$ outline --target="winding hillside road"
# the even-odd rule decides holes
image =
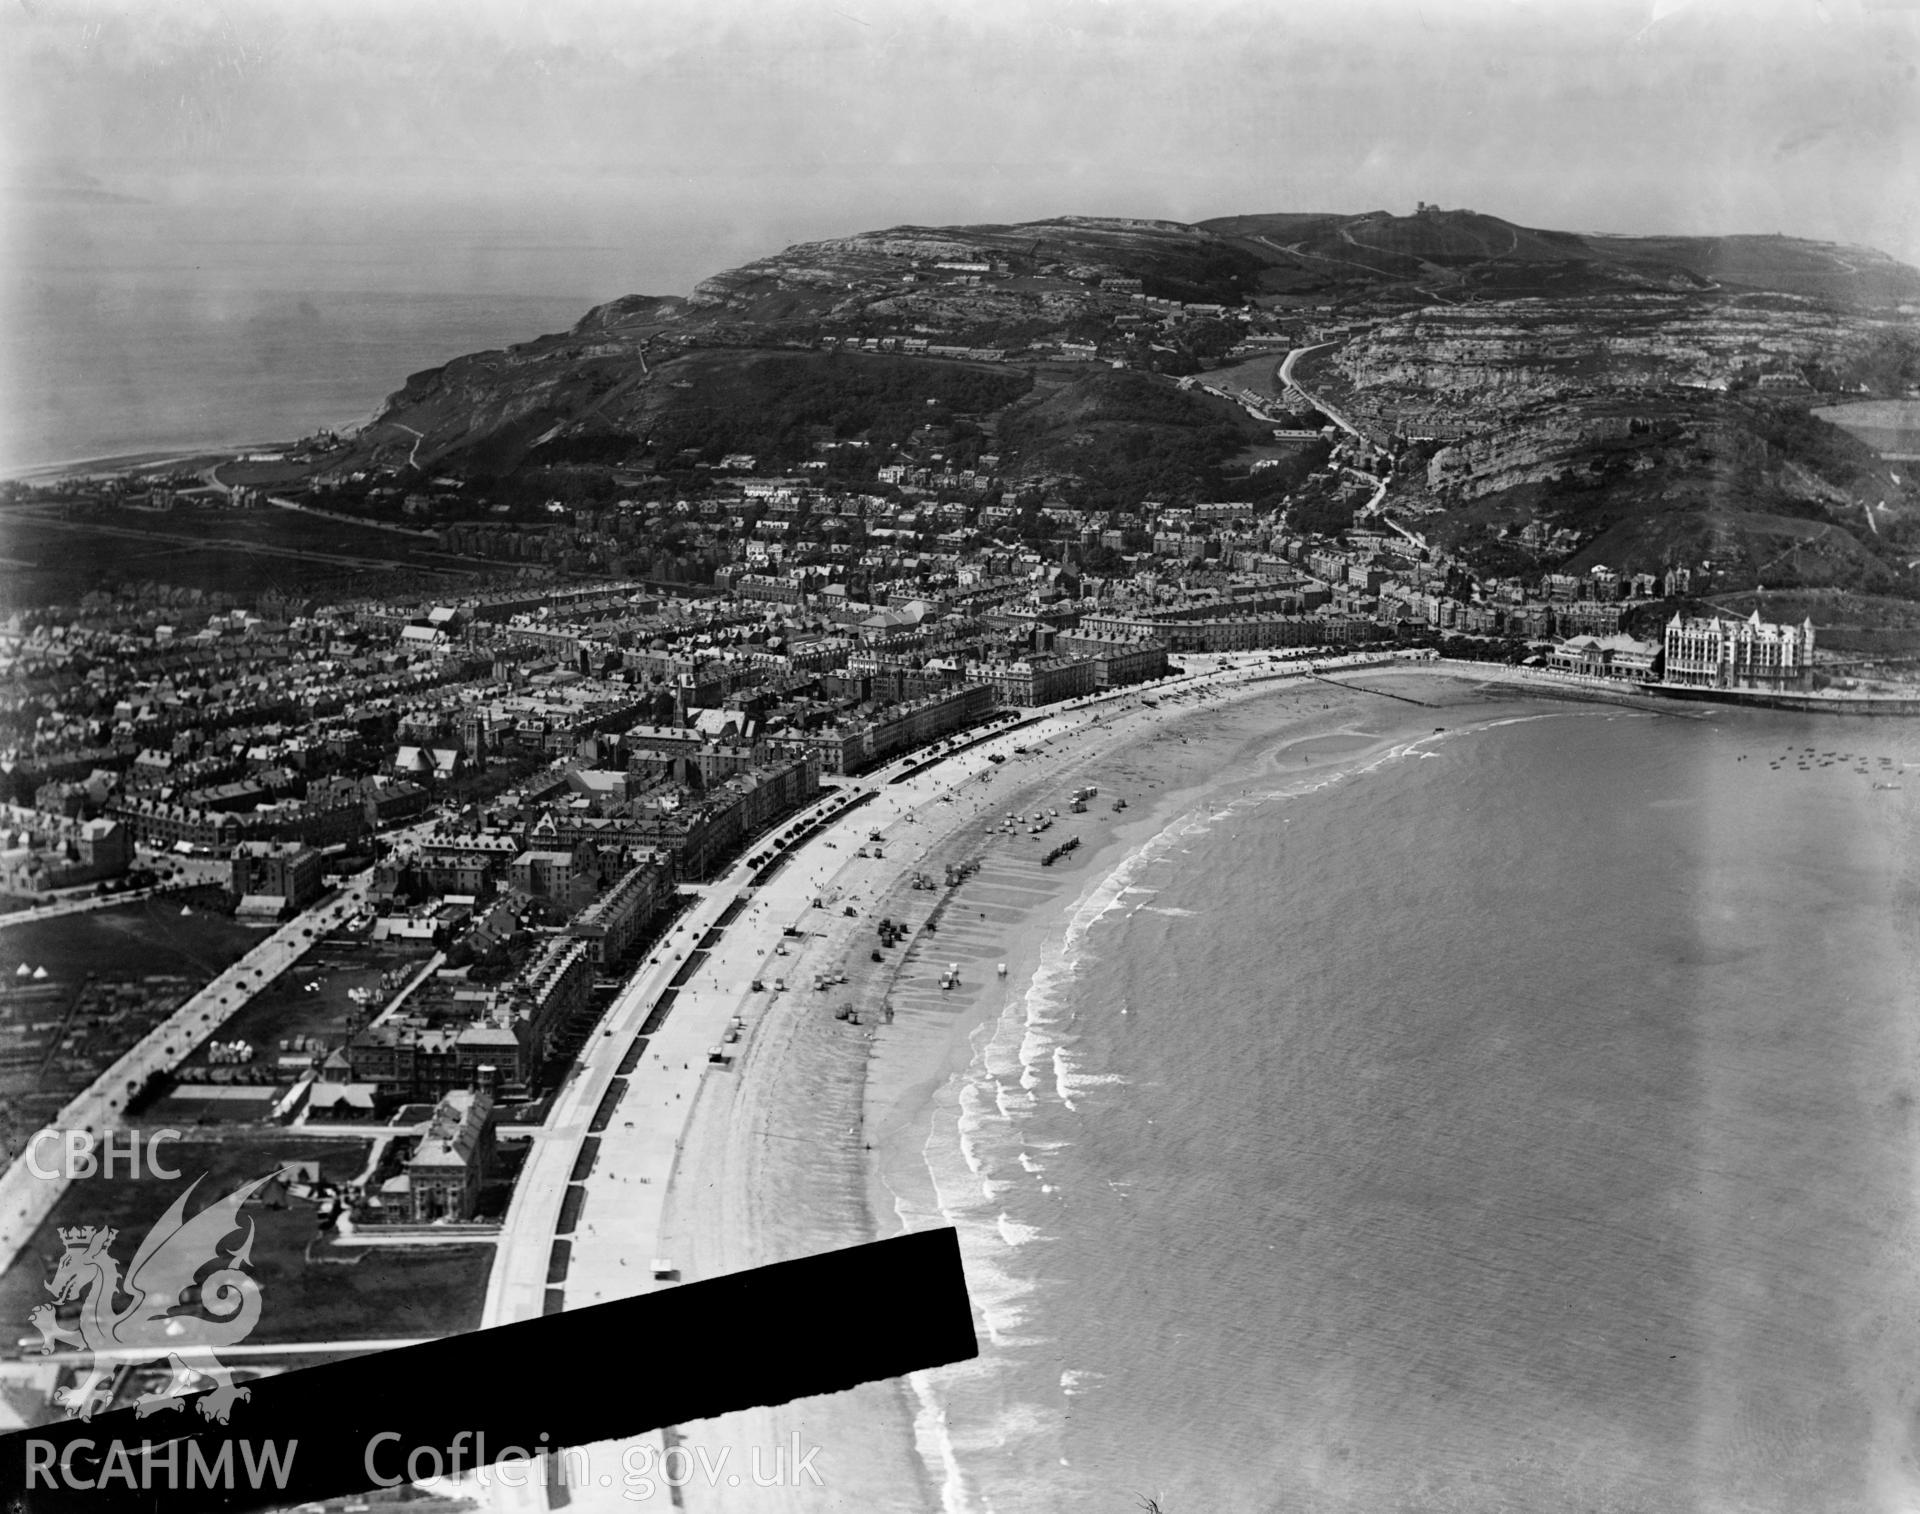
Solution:
[[[1291,349],[1276,369],[1276,378],[1283,391],[1291,391],[1299,394],[1341,429],[1358,439],[1371,442],[1369,438],[1328,403],[1304,388],[1293,376],[1293,369],[1298,359],[1307,353],[1338,345],[1329,341]]]

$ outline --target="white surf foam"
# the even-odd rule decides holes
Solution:
[[[916,1448],[925,1464],[938,1472],[942,1514],[975,1514],[978,1508],[959,1463],[944,1408],[932,1382],[933,1374],[925,1371],[908,1374],[918,1403],[914,1424]]]

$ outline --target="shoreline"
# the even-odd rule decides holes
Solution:
[[[935,1095],[974,1058],[976,1033],[1031,987],[1033,966],[1077,897],[1215,781],[1159,783],[1151,800],[1128,786],[1129,814],[1112,815],[1114,792],[1104,782],[1088,816],[1061,820],[1044,840],[1021,835],[1015,861],[1046,885],[1025,901],[988,901],[992,933],[970,941],[953,926],[888,954],[882,996],[900,985],[946,1010],[947,1023],[936,1041],[904,1045],[914,1014],[905,1011],[892,1026],[853,1028],[831,1020],[829,1006],[845,996],[873,992],[880,979],[815,996],[806,987],[814,971],[844,958],[851,975],[873,945],[872,918],[885,913],[920,924],[933,906],[957,913],[956,900],[981,887],[1006,888],[1008,873],[983,874],[952,893],[908,890],[908,874],[949,853],[957,861],[983,850],[985,819],[1040,807],[1066,809],[1065,794],[1084,771],[1148,744],[1165,743],[1164,758],[1177,759],[1192,723],[1268,695],[1285,700],[1265,741],[1285,730],[1288,746],[1333,737],[1368,710],[1404,708],[1365,700],[1373,690],[1315,681],[1297,664],[1280,673],[1259,653],[1223,672],[1213,669],[1032,715],[1033,723],[993,736],[902,784],[887,779],[893,766],[842,786],[842,796],[871,787],[876,802],[831,819],[820,835],[793,850],[781,876],[752,895],[755,901],[691,982],[646,1062],[662,1062],[665,1048],[690,1048],[695,1065],[687,1109],[671,1111],[666,1146],[615,1157],[619,1132],[657,1080],[637,1077],[601,1138],[603,1165],[651,1187],[649,1167],[664,1154],[658,1188],[603,1238],[620,1249],[603,1257],[606,1287],[649,1292],[645,1263],[654,1255],[682,1256],[665,1238],[683,1195],[705,1183],[736,1205],[729,1213],[692,1216],[689,1230],[734,1226],[740,1238],[707,1243],[715,1265],[687,1267],[686,1277],[709,1275],[895,1233],[901,1175],[926,1181],[921,1156]],[[831,1064],[852,1069],[839,1091],[865,1134],[846,1148],[834,1198],[855,1201],[864,1220],[856,1233],[841,1212],[823,1235],[774,1238],[786,1251],[765,1255],[770,1214],[748,1202],[761,1192],[758,1183],[713,1183],[710,1168],[719,1151],[699,1142],[696,1125],[723,1126],[733,1106],[717,1096],[752,1086],[770,1116],[812,1100],[766,1033],[784,1022],[789,1033],[823,1027],[838,1038]],[[788,894],[840,888],[861,913],[850,920],[834,908],[814,912],[830,929],[795,956],[754,958],[768,982],[783,968],[791,988],[777,1006],[756,1007],[748,1014],[747,1055],[730,1076],[698,1066],[707,1045],[720,1039],[692,1019],[694,993],[704,990],[721,1009],[721,1025],[745,991],[753,943],[742,938],[757,914],[768,953],[777,949],[774,903],[784,885]],[[1456,686],[1513,685],[1520,698],[1545,692],[1529,680],[1499,677],[1512,670],[1385,660],[1338,667],[1338,679],[1415,678]],[[885,1418],[911,1454],[914,1407],[907,1382],[868,1386],[892,1396]],[[1029,860],[1071,830],[1091,843],[1042,876]],[[768,1119],[759,1148],[765,1171],[789,1164],[795,1143]],[[575,1236],[575,1272],[566,1285],[570,1308],[587,1302],[592,1259]],[[658,975],[642,967],[633,982],[671,975],[674,943],[685,949],[704,931],[672,932],[656,953],[666,962]],[[877,827],[887,833],[887,859],[855,864],[852,843]],[[590,1100],[577,1124],[556,1120],[540,1142],[577,1145],[595,1108]],[[950,958],[967,965],[967,992],[942,994],[933,977]],[[1317,751],[1316,768],[1351,760],[1359,748]],[[609,1069],[628,1044],[624,1037],[594,1049]],[[706,887],[709,898],[732,898],[736,884],[726,877]],[[1307,700],[1341,705],[1338,719],[1299,707]],[[781,1059],[782,1073],[761,1075],[754,1063]],[[1010,974],[1000,989],[993,964],[1007,960]],[[785,1443],[759,1435],[734,1441],[740,1445]],[[897,765],[909,770],[927,757],[918,752]],[[987,756],[997,750],[1009,759],[998,767]],[[658,983],[641,995],[650,1010]],[[829,790],[811,812],[836,801]],[[1029,756],[1012,755],[1015,744],[1033,748]],[[756,1490],[753,1507],[765,1507],[763,1490]],[[669,1088],[663,1103],[680,1102]]]
[[[1374,703],[1381,690],[1318,683],[1297,667],[1278,677],[1261,659],[1069,708],[948,761],[908,785],[878,784],[879,800],[851,825],[835,826],[795,857],[837,924],[795,956],[766,958],[759,972],[787,967],[787,1001],[751,1026],[744,1075],[705,1077],[689,1111],[659,1214],[655,1253],[692,1261],[684,1276],[707,1276],[897,1233],[913,1214],[942,1223],[924,1152],[942,1101],[1012,1005],[1024,1003],[1050,947],[1094,889],[1220,781],[1213,765],[1185,771],[1198,715],[1258,723],[1253,735],[1231,729],[1228,742],[1269,753],[1323,742],[1300,756],[1313,774],[1348,768],[1416,739],[1426,715]],[[932,1408],[912,1380],[866,1385],[835,1398],[750,1410],[674,1429],[675,1441],[712,1447],[786,1444],[790,1435],[825,1446],[834,1498],[873,1508],[926,1508],[944,1501],[925,1469],[941,1462]],[[1044,874],[1035,865],[1043,843],[1019,828],[1012,848],[983,834],[1011,810],[1065,809],[1069,790],[1095,769],[1135,765],[1140,781],[1103,782],[1088,814],[1055,825],[1092,843]],[[1532,684],[1450,667],[1391,661],[1342,667],[1343,677],[1370,671],[1457,688],[1450,710],[1538,694]],[[817,1508],[801,1490],[740,1492],[691,1486],[680,1491],[688,1509]],[[878,914],[908,922],[914,937],[904,956],[856,976]],[[982,870],[953,890],[912,890],[911,874],[984,854]],[[843,848],[875,827],[886,835],[884,865],[847,857]],[[814,973],[845,970],[851,982],[820,995],[810,989]],[[862,1012],[859,1028],[831,1018],[831,1006],[848,999]],[[935,977],[951,961],[962,967],[960,991],[941,991]],[[897,1011],[891,1023],[873,1024],[867,1013],[888,1002]],[[1116,791],[1128,798],[1130,814],[1110,811]],[[761,1060],[781,1062],[778,1077],[754,1070]],[[1007,748],[1005,767],[988,764],[992,749]]]
[[[832,815],[767,883],[748,892],[754,870],[738,865],[715,884],[630,982],[602,1029],[613,1041],[571,1078],[517,1190],[489,1287],[483,1326],[662,1287],[863,1241],[873,1234],[861,1124],[870,1028],[833,1019],[834,998],[813,993],[813,975],[831,967],[870,976],[872,916],[889,889],[902,888],[935,843],[966,831],[964,809],[947,820],[948,795],[1015,758],[1014,746],[1038,748],[1079,727],[1126,734],[1164,729],[1183,703],[1210,700],[1226,685],[1307,687],[1298,664],[1279,674],[1265,656],[1040,713],[943,760],[916,753],[845,785],[805,813]],[[879,1468],[859,1506],[924,1507],[924,1484],[891,1383],[856,1388],[832,1406],[833,1441]],[[669,1428],[676,1442],[768,1446],[772,1411],[815,1439],[829,1410],[818,1402],[731,1416],[709,1425]],[[710,1066],[706,1053],[736,1016],[744,1023],[732,1067]],[[580,1508],[632,1507],[627,1498],[583,1488],[569,1490]],[[854,856],[875,827],[891,836],[884,858]],[[704,940],[724,926],[726,946],[707,955],[676,951]],[[609,1447],[610,1456],[664,1445],[659,1433]],[[1008,804],[1008,782],[990,779],[993,809]],[[672,1260],[675,1276],[655,1281],[647,1261]],[[759,1075],[759,1062],[780,1062],[779,1075]],[[680,1490],[702,1508],[709,1490]],[[774,1494],[756,1488],[755,1508]]]
[[[1077,1038],[1054,995],[1092,928],[1115,912],[1132,913],[1135,868],[1200,812],[1235,803],[1228,789],[1269,791],[1305,778],[1311,789],[1359,774],[1429,735],[1421,714],[1374,703],[1371,688],[1319,686],[1304,680],[1277,689],[1251,684],[1127,732],[1118,741],[1063,751],[1059,768],[1044,775],[1045,781],[1066,789],[1089,777],[1100,777],[1101,803],[1113,793],[1112,769],[1139,768],[1148,792],[1131,800],[1129,817],[1101,816],[1100,838],[1078,855],[1070,887],[1051,886],[1007,924],[1005,989],[959,1012],[959,1023],[937,1037],[889,1026],[868,1078],[869,1101],[891,1111],[876,1129],[868,1197],[877,1236],[957,1221],[943,1205],[932,1163],[969,1126],[968,1082],[981,1118],[992,1124],[998,1099],[1021,1097],[1007,1085],[1016,1042],[1021,1085],[1044,1100],[1049,1083],[1065,1099],[1071,1074],[1061,1059]],[[994,1259],[1020,1239],[974,1215],[970,1238],[965,1214],[958,1216],[977,1314],[983,1319],[981,1358],[914,1381],[912,1436],[927,1467],[944,1467],[947,1486],[929,1491],[925,1507],[978,1507],[981,1490],[969,1486],[945,1429],[934,1379],[974,1384],[989,1371],[1001,1305],[1019,1318],[1019,1292],[995,1298]],[[1459,689],[1460,699],[1439,707],[1460,713],[1509,703],[1504,689],[1485,690],[1449,672],[1390,664],[1377,669],[1388,676],[1417,671]],[[1192,770],[1174,744],[1203,746],[1212,760]],[[983,1062],[1002,1061],[998,1077],[972,1078]]]

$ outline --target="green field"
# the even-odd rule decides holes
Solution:
[[[95,973],[103,977],[136,979],[152,973],[182,973],[206,982],[239,958],[265,937],[261,927],[240,924],[228,915],[198,908],[183,916],[180,900],[155,897],[130,904],[11,926],[0,937],[0,961],[10,972],[17,962],[46,966],[51,976],[64,979]]]
[[[0,590],[0,602],[13,607],[76,602],[90,591],[125,591],[147,581],[205,594],[228,593],[248,602],[267,588],[295,595],[341,589],[400,573],[445,572],[434,542],[341,519],[269,506],[244,510],[196,499],[163,511],[110,506],[14,506],[0,513],[0,554],[10,563]]]
[[[259,1049],[260,1081],[271,1083],[274,1060],[279,1054],[279,1041],[312,1035],[335,1042],[345,1040],[345,1019],[356,1008],[349,991],[358,987],[379,993],[382,974],[391,970],[412,974],[431,954],[430,946],[415,942],[354,946],[322,940],[286,972],[267,983],[243,1009],[226,1022],[217,1036],[222,1043],[245,1039]],[[208,1062],[204,1044],[187,1059],[191,1064]]]
[[[291,1198],[281,1210],[254,1203],[244,1211],[255,1227],[251,1269],[262,1288],[262,1318],[250,1340],[259,1343],[442,1336],[477,1327],[494,1249],[489,1244],[379,1248],[317,1242],[316,1208],[311,1202]],[[47,1300],[42,1281],[61,1250],[58,1229],[83,1224],[114,1227],[119,1233],[112,1252],[126,1266],[146,1233],[179,1194],[200,1178],[189,1206],[193,1209],[291,1161],[320,1161],[323,1175],[336,1182],[357,1177],[368,1161],[370,1143],[265,1133],[238,1139],[163,1144],[162,1161],[182,1174],[178,1180],[90,1178],[72,1183],[0,1283],[0,1321],[15,1322],[1,1349],[11,1351],[22,1336],[30,1336],[29,1311]]]

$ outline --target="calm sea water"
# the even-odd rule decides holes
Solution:
[[[980,1361],[920,1378],[922,1447],[950,1509],[1114,1511],[1155,1496],[1164,1510],[1893,1510],[1919,1497],[1920,1286],[1916,1286],[1914,901],[1908,789],[1874,789],[1885,769],[1782,757],[1788,746],[1920,761],[1920,740],[1899,726],[1735,717],[1712,723],[1564,708],[1454,728],[1307,786],[1268,757],[1221,776],[1218,793],[1087,889],[1065,941],[995,1025],[936,1110],[926,1156],[944,1213],[961,1226],[971,1286],[985,1323]]]
[[[78,459],[282,439],[365,422],[410,374],[462,355],[568,329],[598,300],[644,286],[650,241],[642,234],[501,204],[424,217],[398,205],[340,210],[277,183],[242,197],[0,202],[0,473]]]
[[[342,429],[366,422],[409,374],[473,351],[496,348],[569,327],[590,307],[587,298],[230,288],[214,291],[194,283],[141,283],[129,286],[43,288],[0,333],[0,385],[9,400],[0,430],[0,471],[89,458],[249,442],[291,440],[325,426]]]

